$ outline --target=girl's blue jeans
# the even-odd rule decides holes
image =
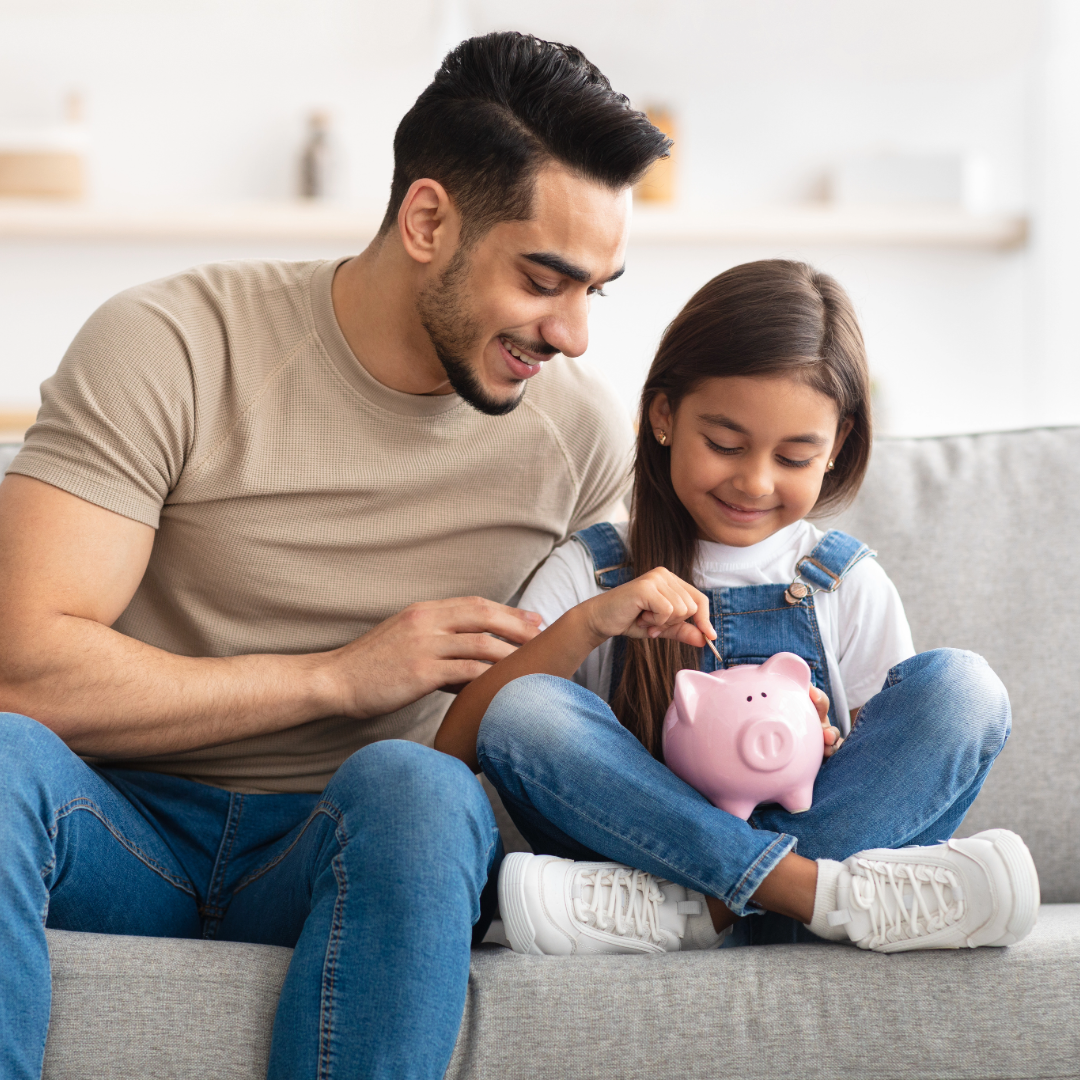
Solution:
[[[455,1043],[465,1001],[472,927],[480,920],[482,892],[502,853],[491,806],[477,780],[463,763],[412,742],[388,741],[371,745],[350,756],[321,795],[243,795],[160,774],[89,767],[46,727],[22,716],[0,713],[0,1079],[39,1080],[50,1008],[50,969],[44,929],[48,927],[100,933],[218,939],[295,947],[274,1024],[269,1076],[280,1079],[442,1077]],[[176,1031],[177,1040],[198,1039],[198,1031]]]
[[[721,899],[737,916],[756,911],[750,898],[781,858],[793,850],[806,857],[842,860],[862,849],[932,844],[953,835],[1010,733],[1010,705],[1003,685],[981,656],[957,650],[937,650],[916,656],[891,669],[882,691],[863,706],[853,732],[818,772],[811,810],[792,815],[775,804],[758,808],[748,823],[720,810],[653,758],[617,720],[602,699],[571,681],[537,674],[508,683],[493,700],[481,725],[477,750],[482,767],[533,850],[576,859],[610,858]],[[810,933],[791,921],[772,916],[745,920],[736,930],[735,943],[801,939]]]

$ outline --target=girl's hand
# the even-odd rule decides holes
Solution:
[[[717,637],[709,618],[709,601],[705,594],[662,567],[658,567],[623,585],[601,594],[583,604],[590,628],[598,642],[620,635],[637,638],[666,638],[701,648]]]
[[[828,759],[837,751],[844,741],[839,729],[831,725],[828,715],[830,703],[827,695],[815,686],[811,685],[809,692],[811,699],[817,710],[824,734],[824,758]]]

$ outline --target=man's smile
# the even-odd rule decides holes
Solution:
[[[529,379],[538,373],[543,362],[551,358],[555,354],[543,355],[537,355],[533,352],[522,349],[504,336],[499,336],[497,340],[502,358],[513,376],[517,379]]]

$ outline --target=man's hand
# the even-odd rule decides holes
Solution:
[[[830,704],[828,696],[815,686],[811,685],[809,692],[812,702],[817,710],[824,734],[824,759],[829,758],[837,751],[844,741],[839,729],[831,724],[828,714]]]
[[[440,688],[454,693],[539,633],[540,616],[479,597],[464,597],[412,604],[351,643],[324,655],[324,674],[333,690],[334,713],[361,719],[393,712]]]

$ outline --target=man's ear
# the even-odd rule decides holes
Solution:
[[[398,218],[399,233],[406,253],[418,263],[427,264],[435,261],[440,252],[456,248],[460,231],[460,221],[457,211],[444,187],[435,180],[424,178],[415,181],[410,187],[399,209]]]
[[[648,417],[648,421],[652,430],[660,429],[670,434],[672,419],[672,413],[669,401],[665,393],[658,393],[650,404]]]

